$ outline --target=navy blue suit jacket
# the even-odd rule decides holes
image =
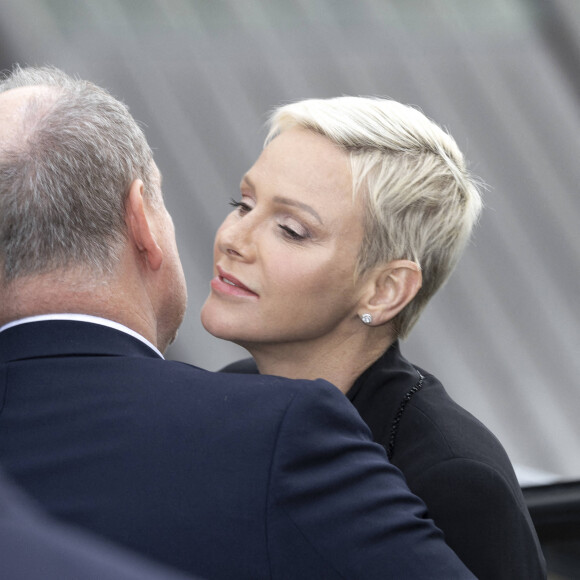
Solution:
[[[7,580],[194,580],[193,577],[175,573],[166,568],[153,564],[84,533],[46,518],[26,497],[0,474],[0,577]]]
[[[43,321],[11,327],[0,334],[0,461],[13,478],[53,515],[82,526],[161,561],[213,580],[388,578],[441,579],[472,578],[425,514],[424,504],[409,491],[399,471],[387,462],[383,448],[370,441],[370,432],[345,397],[327,382],[292,381],[273,377],[212,373],[181,363],[164,361],[144,344],[123,332],[95,324],[69,321]]]

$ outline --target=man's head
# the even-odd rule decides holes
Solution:
[[[55,68],[16,68],[0,84],[0,280],[5,287],[56,274],[74,281],[75,288],[82,290],[84,284],[123,279],[124,286],[135,286],[135,281],[128,283],[134,269],[127,267],[128,255],[133,258],[141,279],[155,318],[162,319],[168,309],[176,320],[170,324],[158,321],[162,326],[178,325],[182,317],[175,301],[185,302],[184,282],[173,236],[172,224],[163,204],[160,176],[145,136],[125,105],[92,83],[72,78]],[[143,212],[154,239],[163,253],[163,268],[158,268],[153,276],[143,265],[150,266],[149,256],[135,246],[132,210]],[[163,289],[160,273],[176,287]],[[141,299],[137,291],[135,300]]]
[[[0,226],[3,278],[7,282],[22,276],[42,273],[57,268],[83,265],[101,273],[111,272],[117,263],[126,232],[125,219],[125,200],[131,183],[136,179],[143,180],[145,196],[154,203],[162,204],[160,188],[152,179],[153,157],[145,136],[124,105],[104,90],[86,81],[75,80],[56,69],[17,69],[0,84],[3,104],[0,100],[0,110],[12,117],[0,132]]]

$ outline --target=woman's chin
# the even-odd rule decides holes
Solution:
[[[200,318],[202,325],[207,332],[217,338],[237,343],[239,338],[236,332],[232,327],[226,316],[217,312],[210,306],[206,303],[203,308],[202,307]]]
[[[208,316],[204,316],[203,312],[202,310],[201,321],[202,325],[206,331],[215,337],[220,338],[227,339],[224,332],[224,329],[220,328],[220,326],[213,318]]]
[[[219,335],[219,326],[218,322],[219,318],[213,311],[213,309],[210,304],[211,296],[206,300],[200,312],[200,320],[205,330],[218,338],[222,338]]]

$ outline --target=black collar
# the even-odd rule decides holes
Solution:
[[[399,423],[407,405],[415,393],[423,387],[423,374],[400,354],[399,341],[395,341],[379,359],[360,375],[348,392],[347,396],[371,430],[374,440],[384,446],[390,459],[394,450]]]

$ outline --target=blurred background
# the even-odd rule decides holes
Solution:
[[[209,336],[200,325],[198,313],[207,294],[212,273],[212,244],[215,230],[228,211],[229,198],[237,195],[240,177],[260,153],[268,111],[279,104],[309,97],[330,97],[345,94],[386,96],[418,107],[452,133],[469,160],[471,170],[487,183],[486,209],[474,239],[450,282],[434,299],[402,349],[409,359],[438,376],[454,398],[489,426],[503,442],[524,484],[580,479],[580,355],[580,197],[580,3],[573,0],[63,0],[0,0],[0,67],[51,64],[100,84],[125,101],[144,126],[163,173],[166,202],[175,222],[190,293],[189,313],[169,356],[213,370],[245,355],[245,351]]]

